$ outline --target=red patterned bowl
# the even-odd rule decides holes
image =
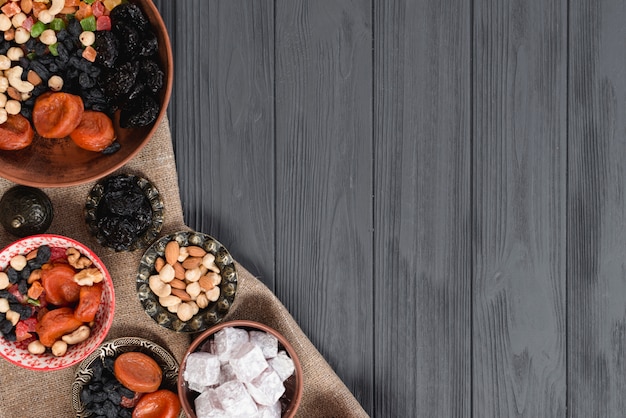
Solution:
[[[63,369],[79,363],[95,350],[104,340],[112,324],[115,310],[115,300],[113,283],[110,275],[103,263],[91,250],[79,242],[67,237],[49,234],[41,234],[27,237],[14,242],[0,251],[0,271],[6,271],[10,264],[10,260],[17,255],[26,254],[44,245],[48,246],[52,249],[58,248],[63,250],[72,247],[78,250],[84,256],[90,259],[94,267],[98,268],[104,275],[103,281],[104,285],[101,303],[96,314],[90,335],[85,341],[74,345],[69,345],[65,355],[57,357],[52,354],[48,348],[44,354],[32,354],[27,350],[28,340],[20,342],[10,341],[0,336],[0,356],[18,366],[37,371],[47,371]]]

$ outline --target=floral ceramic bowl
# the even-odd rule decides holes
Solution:
[[[38,338],[33,327],[24,331],[30,331],[32,336],[21,341],[16,340],[15,332],[19,332],[20,322],[17,323],[12,332],[0,338],[0,356],[17,366],[37,371],[47,371],[63,369],[79,363],[95,350],[104,340],[113,322],[115,306],[114,286],[110,275],[104,264],[94,252],[79,242],[64,236],[48,234],[29,236],[16,241],[0,251],[0,271],[7,272],[12,268],[12,261],[16,256],[33,254],[35,250],[41,253],[44,246],[51,250],[50,259],[62,260],[69,248],[77,250],[76,256],[88,259],[91,263],[89,267],[98,270],[102,275],[103,284],[100,302],[87,339],[79,343],[68,345],[66,352],[62,355],[56,356],[48,349],[40,354],[33,354],[29,348],[29,344]],[[14,296],[8,296],[8,293],[16,295],[18,284],[11,284],[0,292],[0,295],[8,297],[12,302],[11,309],[29,307],[35,311],[31,318],[31,322],[36,320],[39,309],[47,309],[41,299],[23,299],[20,304],[15,301]]]

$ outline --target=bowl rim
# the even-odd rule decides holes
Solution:
[[[55,367],[46,366],[40,367],[29,366],[6,356],[3,351],[0,351],[0,357],[10,363],[25,369],[36,371],[54,371],[72,367],[79,363],[95,351],[106,338],[112,326],[114,318],[116,300],[114,283],[108,269],[104,263],[96,253],[84,244],[72,238],[58,234],[45,233],[32,235],[18,239],[0,249],[0,254],[2,254],[10,248],[25,241],[29,241],[38,239],[51,240],[61,240],[66,242],[88,256],[100,266],[104,276],[104,281],[107,285],[111,294],[111,300],[109,301],[110,313],[107,320],[102,327],[102,331],[94,340],[93,349],[85,351],[83,355],[72,360]],[[0,342],[7,341],[0,335]]]
[[[295,369],[294,375],[298,377],[296,380],[296,395],[291,403],[296,407],[288,410],[281,418],[291,418],[295,415],[301,402],[304,388],[304,379],[303,368],[300,359],[293,346],[284,335],[271,326],[257,321],[244,319],[233,319],[224,321],[209,328],[196,336],[189,347],[186,351],[179,365],[179,372],[177,386],[177,391],[182,408],[189,418],[197,418],[195,413],[187,398],[187,394],[188,390],[184,381],[184,371],[186,364],[187,357],[198,349],[198,347],[214,334],[222,329],[227,327],[244,328],[255,328],[271,334],[275,336],[293,361]]]
[[[169,33],[162,17],[158,9],[152,0],[130,0],[134,3],[140,3],[144,10],[144,14],[148,9],[150,15],[154,16],[153,25],[157,28],[163,28],[162,36],[164,43],[164,50],[166,61],[164,64],[167,75],[163,89],[163,96],[162,105],[156,119],[153,124],[147,132],[144,140],[139,143],[137,147],[128,153],[125,159],[119,161],[99,173],[94,174],[59,182],[45,181],[36,177],[31,179],[8,172],[3,172],[1,177],[18,184],[34,187],[43,188],[57,188],[82,185],[102,178],[114,172],[124,166],[135,158],[139,153],[151,140],[165,118],[171,97],[173,86],[173,73],[174,69],[173,54]]]

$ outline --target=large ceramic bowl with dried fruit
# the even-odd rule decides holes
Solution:
[[[224,322],[208,329],[197,337],[192,343],[181,362],[178,380],[178,392],[182,406],[188,418],[200,416],[270,416],[293,417],[300,404],[303,391],[303,373],[301,363],[291,343],[275,329],[259,322],[244,320],[234,320]]]
[[[6,31],[26,38],[19,45],[15,39],[11,50],[3,51],[5,56],[28,57],[26,61],[13,61],[11,69],[0,72],[0,79],[11,82],[7,104],[0,112],[0,176],[17,183],[37,187],[65,187],[93,181],[108,175],[128,162],[150,141],[164,117],[171,93],[173,74],[172,51],[167,31],[159,12],[151,0],[113,0],[89,2],[82,0],[74,2],[79,5],[63,9],[64,1],[34,2],[29,10],[18,10],[25,2],[9,2],[0,9],[0,17],[23,13],[26,19],[13,19],[20,25]]]
[[[228,312],[234,300],[237,287],[237,273],[234,260],[226,248],[214,238],[206,234],[193,231],[180,231],[160,238],[147,249],[140,262],[136,283],[138,297],[146,313],[161,326],[177,332],[200,332],[222,321]]]
[[[104,340],[113,322],[115,307],[114,287],[109,272],[96,254],[80,242],[60,235],[43,234],[27,237],[16,241],[0,251],[0,324],[0,356],[18,366],[37,371],[46,371],[62,369],[75,365],[92,353]]]
[[[151,411],[159,416],[176,416],[184,417],[177,394],[177,382],[179,367],[175,358],[166,349],[152,341],[138,337],[121,337],[104,343],[95,351],[79,364],[72,388],[72,404],[78,418],[85,418],[95,416],[114,416],[118,417],[147,416],[145,411]],[[167,415],[166,410],[172,414]]]

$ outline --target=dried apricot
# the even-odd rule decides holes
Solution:
[[[6,122],[0,125],[0,150],[17,150],[22,149],[30,145],[34,137],[34,131],[29,121],[23,116],[19,114],[15,115],[8,115]]]
[[[69,135],[80,123],[84,109],[82,98],[79,96],[63,92],[49,92],[43,94],[36,99],[32,113],[32,118],[35,129],[40,136],[47,138],[63,138]]]
[[[114,375],[122,385],[131,390],[137,392],[146,393],[155,392],[161,384],[162,378],[162,371],[160,367],[152,357],[140,352],[126,352],[117,357],[114,363]]]
[[[175,418],[179,416],[181,405],[177,394],[167,389],[162,389],[155,392],[143,395],[132,412],[132,418]]]
[[[83,322],[75,318],[73,309],[68,307],[64,307],[49,311],[43,315],[37,324],[35,330],[39,337],[40,342],[47,347],[51,347],[58,339],[64,335],[72,332],[81,326]]]
[[[47,268],[43,268],[41,274],[41,279],[45,294],[46,300],[50,303],[57,306],[67,306],[79,300],[81,287],[74,280],[74,274],[77,272],[70,265],[63,263],[53,264]]]
[[[101,281],[100,283],[96,283],[90,286],[80,286],[79,302],[74,313],[76,318],[84,322],[89,322],[93,321],[100,305],[103,291],[103,284]]]
[[[105,113],[91,110],[87,110],[83,112],[82,118],[78,126],[69,135],[76,145],[86,150],[99,152],[104,150],[114,141],[116,137],[112,121]]]

